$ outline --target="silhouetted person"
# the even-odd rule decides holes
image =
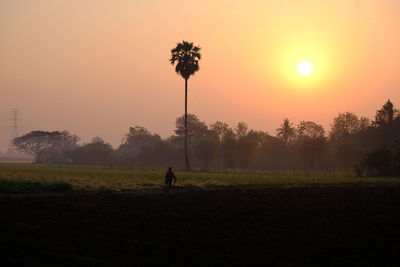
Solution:
[[[169,167],[169,168],[165,175],[165,185],[169,187],[173,186],[172,185],[172,182],[176,183],[177,180],[176,177],[173,172],[171,167]]]

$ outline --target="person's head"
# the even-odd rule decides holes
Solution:
[[[172,167],[169,167],[169,171],[173,170],[172,169]]]

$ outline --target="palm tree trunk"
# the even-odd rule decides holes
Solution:
[[[187,85],[188,79],[185,79],[185,109],[184,126],[184,144],[185,156],[186,170],[190,171],[190,165],[188,155],[187,138]]]

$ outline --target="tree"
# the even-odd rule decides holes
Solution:
[[[238,167],[242,168],[247,169],[255,168],[257,164],[259,155],[260,149],[262,145],[269,137],[268,133],[260,131],[251,130],[247,131],[247,127],[242,129],[246,129],[245,133],[246,134],[237,135],[236,154],[236,158],[238,163]]]
[[[221,141],[223,137],[230,129],[228,124],[224,122],[218,121],[216,121],[216,122],[210,125],[210,130],[211,134],[215,137],[220,141]]]
[[[187,143],[187,91],[188,79],[193,75],[199,70],[199,60],[201,59],[200,48],[199,46],[195,46],[191,43],[186,41],[181,42],[183,43],[178,43],[176,47],[171,50],[171,57],[169,61],[174,66],[176,62],[175,71],[183,77],[185,81],[185,105],[184,128],[184,137],[185,157],[186,169],[190,171],[190,165],[188,156]]]
[[[349,171],[356,162],[360,160],[361,156],[366,152],[371,144],[369,137],[370,122],[368,118],[362,117],[357,117],[354,113],[348,112],[340,113],[333,120],[329,134],[330,139],[329,142],[331,154],[333,158],[333,162],[337,169]]]
[[[176,128],[174,132],[179,136],[183,136],[187,135],[189,137],[189,141],[192,137],[203,137],[207,134],[208,130],[206,123],[202,122],[196,115],[188,113],[186,117],[186,125],[185,122],[185,115],[181,116],[176,119]]]
[[[78,136],[69,134],[69,132],[65,131],[62,132],[58,131],[49,132],[47,131],[32,131],[22,136],[18,137],[13,140],[13,144],[19,151],[27,153],[35,157],[35,162],[48,163],[53,162],[62,163],[58,161],[65,161],[67,152],[73,149],[77,144],[79,140]]]
[[[232,130],[227,123],[219,121],[216,121],[216,122],[210,125],[209,130],[210,136],[215,139],[216,139],[217,147],[216,165],[214,166],[219,166],[217,167],[222,168],[223,163],[222,148],[222,143],[225,137],[226,136],[233,132]]]
[[[92,138],[91,143],[105,143],[105,142],[103,138],[99,136],[96,136]]]
[[[220,150],[221,165],[226,168],[235,168],[236,166],[237,159],[236,155],[237,147],[237,143],[236,137],[233,131],[229,129],[223,137],[221,143],[221,152]]]
[[[394,106],[390,100],[386,100],[388,101],[383,105],[381,109],[376,111],[375,121],[374,119],[373,125],[375,129],[375,138],[376,145],[390,145],[395,142],[399,142],[400,136],[400,131],[399,116],[398,112],[394,107]]]
[[[238,139],[242,138],[247,135],[248,128],[247,124],[244,122],[240,122],[235,126],[234,131],[235,129],[235,133]]]
[[[171,144],[170,140],[164,140],[159,143],[153,148],[146,147],[141,150],[137,156],[135,164],[139,167],[143,168],[147,167],[164,168],[167,166],[173,166],[182,168],[184,167],[184,163],[179,156],[182,154],[177,152],[183,152],[183,149],[176,148],[172,142]]]
[[[158,134],[153,134],[145,128],[137,125],[129,128],[129,132],[124,136],[123,142],[118,149],[119,154],[124,154],[133,157],[137,155],[143,147],[153,147],[161,142],[161,138]]]
[[[400,173],[396,173],[397,168],[398,164],[398,157],[393,157],[393,147],[385,146],[381,146],[383,147],[378,147],[369,152],[365,154],[363,159],[358,163],[360,164],[355,165],[355,172],[357,176],[363,176],[364,174],[367,176],[381,176],[381,177],[394,175],[398,175]]]
[[[285,118],[282,123],[280,128],[278,128],[276,129],[277,133],[277,136],[282,140],[283,140],[286,145],[288,145],[292,142],[294,138],[296,133],[296,129],[294,128],[292,123],[288,120],[290,119]]]
[[[287,164],[290,156],[288,153],[289,148],[282,138],[279,138],[271,136],[267,136],[266,140],[261,144],[258,161],[258,164],[260,168],[268,170],[284,170],[287,168]]]
[[[311,121],[301,121],[297,128],[297,138],[296,142],[301,152],[305,159],[309,158],[313,158],[313,166],[314,170],[318,170],[318,160],[320,156],[325,148],[326,141],[324,128],[322,126]]]
[[[338,116],[334,118],[329,135],[329,136],[332,140],[336,140],[341,138],[342,137],[352,134],[358,131],[358,118],[354,113],[348,112],[344,112],[346,113],[339,113]]]
[[[209,167],[209,163],[216,158],[218,150],[218,139],[217,139],[213,137],[204,137],[200,139],[195,148],[195,154],[201,164],[201,168],[204,169],[208,169]]]
[[[389,99],[382,107],[381,109],[376,112],[376,114],[374,124],[378,126],[379,127],[386,125],[387,125],[391,126],[393,123],[395,113],[397,113],[397,112],[394,108],[394,106]]]
[[[297,134],[300,138],[306,136],[312,138],[324,137],[325,132],[322,126],[311,121],[301,121],[298,126],[297,129]]]
[[[114,151],[110,144],[104,142],[102,138],[98,137],[92,138],[92,142],[75,148],[71,153],[71,157],[72,163],[76,164],[89,165],[106,165],[112,163]]]

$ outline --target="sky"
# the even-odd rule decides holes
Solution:
[[[201,47],[200,71],[189,79],[188,111],[209,124],[219,120],[232,125],[244,120],[251,129],[267,131],[272,135],[286,116],[296,125],[301,120],[309,120],[322,124],[328,132],[333,118],[340,112],[350,111],[371,118],[389,97],[396,106],[400,106],[400,0],[210,0],[197,1],[159,0],[0,0],[0,151],[6,150],[11,134],[11,109],[19,108],[21,117],[20,135],[35,130],[66,130],[81,137],[83,143],[98,135],[117,148],[130,126],[141,125],[165,138],[173,134],[175,119],[184,112],[184,80],[174,72],[174,67],[169,63],[170,51],[179,41],[188,40]],[[295,70],[301,60],[313,64],[313,73],[304,77]]]

